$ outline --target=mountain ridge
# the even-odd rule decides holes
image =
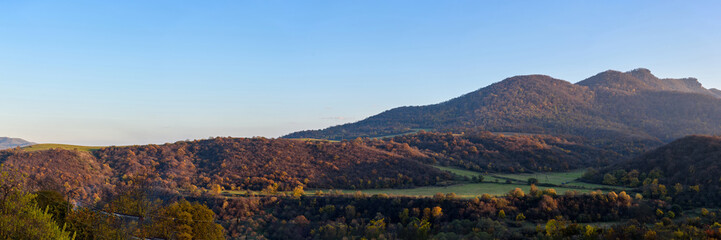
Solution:
[[[359,137],[375,137],[407,133],[420,129],[461,132],[469,129],[496,132],[511,132],[557,134],[567,134],[600,140],[597,146],[602,146],[618,139],[631,142],[646,142],[642,145],[655,146],[690,134],[719,134],[721,127],[721,99],[716,91],[706,89],[694,78],[673,79],[669,78],[661,79],[653,75],[648,69],[640,68],[625,72],[607,70],[575,84],[545,75],[532,75],[514,76],[455,98],[437,104],[394,108],[360,121],[317,130],[308,130],[288,134],[283,138],[297,138],[348,139]],[[698,116],[698,119],[687,120],[687,116]]]

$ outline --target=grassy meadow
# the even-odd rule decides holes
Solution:
[[[90,152],[98,150],[103,147],[99,146],[81,146],[77,145],[57,144],[38,144],[29,146],[21,148],[26,151],[37,151],[53,149],[59,149],[74,150],[85,151]]]
[[[530,185],[522,184],[516,184],[494,183],[485,182],[481,183],[463,183],[447,186],[431,186],[406,189],[374,189],[352,190],[339,190],[344,193],[351,194],[359,191],[365,194],[371,195],[380,194],[387,194],[391,196],[409,196],[430,197],[437,193],[444,193],[442,194],[455,193],[458,197],[465,198],[471,198],[478,197],[485,193],[495,196],[501,196],[506,194],[516,188],[520,188],[527,194],[530,190]],[[591,191],[587,189],[577,189],[558,187],[549,187],[555,189],[558,194],[563,194],[569,191],[575,191],[579,193],[587,193]],[[306,191],[307,194],[314,194],[310,191]],[[541,187],[538,189],[548,189],[545,187]],[[323,191],[327,193],[327,190]]]

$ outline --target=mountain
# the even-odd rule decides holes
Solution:
[[[720,90],[713,88],[709,90],[716,95],[721,98],[721,90]]]
[[[721,99],[711,90],[705,89],[695,78],[673,79],[659,79],[646,69],[637,69],[627,72],[605,71],[575,84],[543,75],[515,76],[448,101],[432,105],[401,107],[389,110],[361,121],[318,130],[301,131],[284,136],[290,138],[352,139],[358,137],[376,137],[414,132],[422,129],[427,130],[460,132],[471,130],[481,130],[497,132],[535,133],[582,136],[595,146],[606,147],[621,142],[638,144],[634,151],[640,152],[684,136],[695,134],[721,134]]]
[[[17,147],[23,147],[32,145],[36,144],[19,138],[0,137],[0,150]]]
[[[708,89],[704,88],[700,82],[695,78],[688,78],[674,79],[670,78],[660,79],[653,75],[648,69],[643,68],[639,68],[625,73],[612,70],[607,71],[577,83],[577,85],[586,86],[593,88],[602,88],[608,90],[612,90],[629,92],[642,91],[664,91],[690,93],[694,93],[718,97],[715,93]]]
[[[592,182],[640,188],[647,197],[673,197],[674,201],[686,205],[721,206],[721,187],[718,183],[721,179],[721,137],[715,136],[689,136],[672,142],[657,149],[630,160],[624,161],[588,174],[583,178]]]

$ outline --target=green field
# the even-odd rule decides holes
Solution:
[[[551,184],[559,186],[558,188],[565,186],[572,188],[584,188],[589,190],[602,189],[614,189],[627,191],[630,189],[622,187],[596,184],[587,183],[578,181],[579,178],[584,174],[585,170],[578,170],[567,172],[526,173],[516,174],[494,174],[482,173],[453,167],[433,166],[441,170],[447,171],[459,176],[470,178],[481,175],[484,177],[484,183],[487,182],[489,183],[496,182],[504,183],[510,179],[512,184],[526,185],[529,178],[536,178],[540,184]]]
[[[535,178],[541,183],[553,184],[560,186],[566,186],[581,187],[589,189],[600,189],[602,188],[624,190],[630,190],[624,187],[604,185],[587,183],[578,181],[578,179],[582,177],[586,170],[582,169],[568,172],[551,172],[541,173],[507,174],[494,174],[494,176],[506,179],[511,179],[515,180],[519,182],[527,182],[529,178]]]
[[[498,179],[498,182],[505,182],[505,179],[498,178],[491,175],[473,171],[462,169],[452,167],[436,166],[432,166],[441,170],[447,171],[459,176],[464,177],[472,178],[473,177],[483,176],[485,182],[494,182]]]
[[[421,187],[409,189],[375,189],[353,190],[339,190],[345,193],[351,194],[360,191],[365,194],[371,195],[378,194],[387,194],[391,196],[415,196],[430,197],[437,193],[455,193],[458,197],[465,198],[471,198],[478,197],[485,193],[495,196],[501,196],[506,194],[516,188],[520,188],[527,194],[530,190],[530,186],[521,184],[486,183],[463,183],[449,186],[437,186]],[[587,193],[591,191],[586,189],[575,189],[559,187],[549,187],[555,189],[558,194],[563,194],[568,191],[575,191],[581,193]],[[538,189],[548,189],[543,186]],[[313,193],[310,190],[305,193]]]
[[[421,131],[430,131],[433,129],[427,128],[413,128],[415,129],[410,129],[410,131],[408,132],[396,134],[380,136],[374,136],[369,138],[378,139],[393,138],[393,137],[406,135],[413,134],[417,133]]]
[[[493,174],[495,176],[503,178],[512,179],[523,182],[527,182],[528,178],[535,178],[541,183],[545,183],[557,185],[568,184],[578,179],[583,175],[586,170],[584,169],[582,170],[577,170],[569,172],[557,172],[535,173],[511,174]]]
[[[80,146],[76,145],[58,144],[38,144],[30,146],[24,147],[22,149],[26,151],[37,151],[53,149],[60,149],[73,150],[86,151],[90,152],[98,150],[103,147],[99,146]]]
[[[317,142],[338,142],[340,141],[334,140],[321,139],[313,138],[290,138],[290,140],[306,141]]]

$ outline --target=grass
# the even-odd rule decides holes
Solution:
[[[39,151],[53,149],[59,149],[74,150],[85,151],[90,152],[98,150],[103,147],[99,146],[81,146],[77,145],[57,144],[38,144],[29,146],[21,148],[26,151]]]
[[[581,170],[577,170],[569,172],[557,172],[535,173],[511,174],[494,174],[495,176],[503,178],[513,179],[518,181],[525,182],[530,178],[535,178],[541,183],[545,183],[557,185],[567,184],[577,180],[582,177],[582,176],[586,170],[585,169]]]
[[[379,136],[369,137],[371,138],[378,139],[393,138],[393,137],[406,135],[413,134],[417,133],[421,131],[429,131],[433,129],[425,128],[413,128],[415,129],[410,129],[410,131],[403,133],[389,135]]]
[[[482,173],[468,170],[451,167],[437,166],[432,166],[441,170],[450,172],[458,176],[471,178],[474,177],[482,176],[484,177],[484,181],[491,182],[495,182],[493,181],[498,180],[500,182],[505,182],[505,179],[495,177],[492,175]]]
[[[319,142],[338,142],[340,141],[334,140],[323,139],[311,138],[289,138],[292,140],[304,141]]]
[[[465,183],[448,186],[435,186],[421,187],[409,189],[375,189],[353,190],[339,190],[344,193],[351,194],[360,191],[365,194],[371,195],[378,194],[387,194],[391,196],[413,196],[430,197],[437,193],[441,193],[445,194],[450,193],[455,193],[458,197],[465,198],[471,198],[478,197],[485,193],[495,196],[501,196],[506,194],[516,188],[520,188],[527,193],[531,190],[529,185],[519,184],[485,183]],[[553,187],[557,192],[559,194],[563,194],[568,191],[575,191],[581,193],[587,193],[591,191],[586,189],[577,189],[558,187]],[[312,194],[315,190],[307,190],[306,194]],[[540,189],[546,189],[548,188],[540,187]],[[322,190],[327,193],[329,190]]]
[[[607,189],[630,190],[624,187],[596,184],[581,182],[578,180],[582,177],[586,170],[582,169],[568,172],[549,172],[541,173],[507,174],[495,174],[494,176],[506,179],[511,179],[515,180],[519,182],[527,182],[529,178],[536,178],[540,183],[555,184],[553,185],[566,186],[581,187],[591,189],[600,189],[604,188]]]
[[[529,178],[536,178],[539,184],[551,184],[559,186],[566,186],[572,188],[598,189],[605,189],[630,190],[630,189],[622,187],[587,183],[578,181],[586,171],[582,169],[568,172],[556,172],[534,173],[508,174],[487,174],[453,167],[433,166],[441,170],[447,171],[459,176],[471,178],[480,175],[484,176],[484,182],[505,182],[510,179],[512,184],[526,185]]]

